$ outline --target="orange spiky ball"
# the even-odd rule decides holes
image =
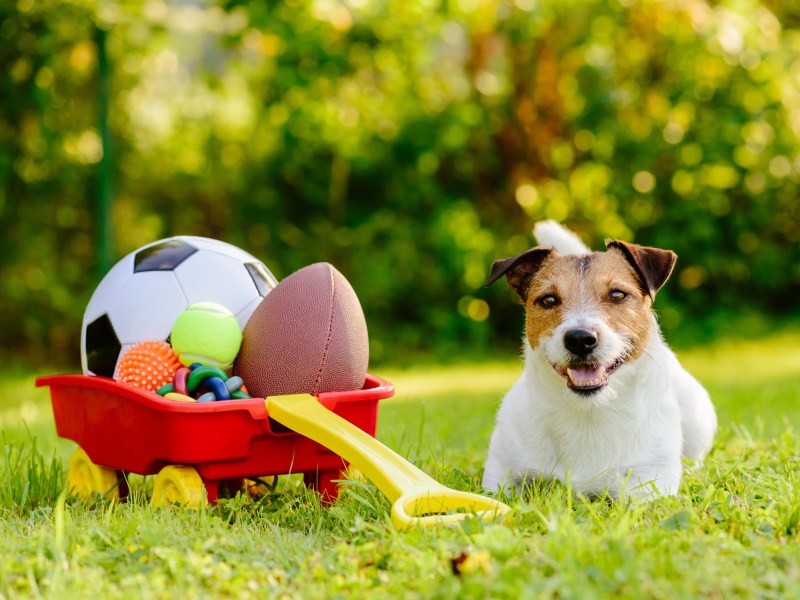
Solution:
[[[173,381],[174,374],[182,366],[169,344],[161,341],[146,341],[135,345],[123,354],[117,365],[117,380],[154,392],[162,386]]]

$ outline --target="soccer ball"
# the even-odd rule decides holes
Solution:
[[[81,356],[83,372],[90,375],[114,376],[118,359],[128,349],[139,342],[152,340],[167,341],[174,323],[178,316],[191,305],[200,302],[215,302],[228,308],[236,317],[242,330],[255,308],[278,282],[263,263],[248,253],[230,244],[202,237],[178,236],[154,242],[131,253],[118,262],[104,277],[90,299],[83,318],[81,338]]]

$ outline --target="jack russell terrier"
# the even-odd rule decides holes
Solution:
[[[533,231],[540,245],[514,257],[495,261],[486,285],[490,285],[505,275],[508,284],[525,303],[524,372],[503,399],[492,436],[482,486],[488,490],[520,488],[527,479],[556,479],[570,484],[574,492],[594,496],[606,493],[614,497],[651,497],[676,493],[681,480],[681,456],[699,463],[710,449],[718,422],[707,391],[684,369],[663,339],[650,304],[670,275],[677,257],[672,251],[640,246],[616,240],[606,242],[607,252],[591,252],[573,233],[552,221],[538,223]]]

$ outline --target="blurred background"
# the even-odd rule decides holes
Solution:
[[[678,268],[655,304],[672,345],[688,346],[721,336],[753,336],[800,322],[800,5],[797,1],[611,0],[368,0],[208,1],[2,0],[0,15],[0,358],[78,369],[82,312],[99,279],[121,256],[153,240],[179,234],[209,236],[233,243],[262,259],[280,279],[310,262],[330,261],[348,277],[361,299],[370,329],[372,362],[405,363],[518,352],[523,314],[504,285],[482,288],[491,262],[532,246],[531,225],[544,217],[563,221],[599,249],[607,236],[673,249],[679,254]]]

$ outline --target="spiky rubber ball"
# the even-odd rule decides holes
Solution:
[[[160,341],[146,341],[135,345],[122,355],[118,363],[116,380],[153,392],[162,386],[172,381],[176,371],[182,366],[173,350],[168,343]]]

